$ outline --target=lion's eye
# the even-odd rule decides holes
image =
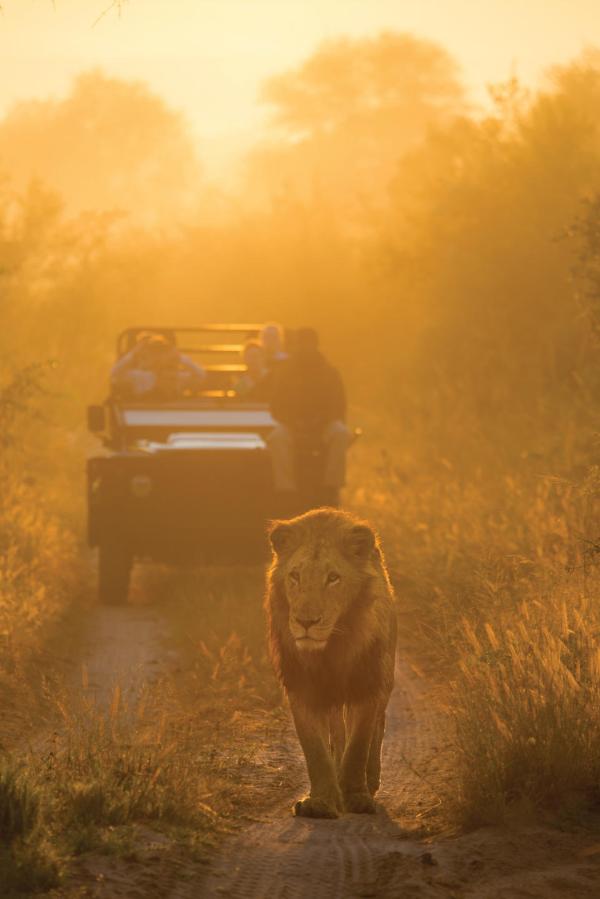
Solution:
[[[299,584],[300,580],[300,576],[298,571],[297,570],[293,570],[291,571],[290,571],[288,576],[289,576],[290,581],[294,584]]]
[[[328,585],[332,585],[338,583],[340,580],[340,576],[338,573],[334,572],[330,572],[327,577],[326,582]]]

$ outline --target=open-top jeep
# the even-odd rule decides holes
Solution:
[[[113,391],[103,405],[88,407],[88,426],[102,441],[105,450],[87,461],[89,544],[99,550],[99,598],[106,603],[122,603],[127,599],[130,571],[135,557],[167,562],[248,562],[262,560],[266,551],[265,522],[277,514],[267,439],[275,424],[267,404],[244,401],[237,396],[234,386],[244,369],[240,354],[245,341],[260,335],[261,324],[207,324],[197,328],[129,328],[118,337],[117,358],[123,358],[143,336],[158,335],[201,364],[207,375],[201,386],[174,397],[149,394],[137,399]],[[318,452],[313,452],[307,462],[318,469]],[[319,503],[307,498],[305,507]]]

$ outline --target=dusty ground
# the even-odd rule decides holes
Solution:
[[[436,745],[435,720],[424,680],[405,662],[399,661],[396,686],[389,709],[379,810],[376,816],[348,815],[337,821],[313,821],[291,817],[292,801],[307,790],[302,756],[287,717],[282,718],[279,733],[258,726],[246,738],[255,740],[252,764],[241,774],[257,781],[256,800],[243,810],[237,831],[221,839],[210,858],[195,856],[177,835],[140,827],[133,834],[131,849],[114,855],[86,853],[74,862],[64,886],[51,894],[55,897],[114,899],[225,897],[244,899],[344,899],[348,897],[429,897],[495,899],[600,897],[600,840],[588,831],[570,832],[544,828],[484,829],[458,837],[445,834],[439,823],[440,796],[447,778],[444,747]],[[142,683],[178,666],[180,658],[169,636],[169,623],[157,607],[135,605],[123,608],[92,608],[80,623],[77,634],[81,655],[70,662],[75,678],[84,664],[90,687],[107,702],[117,681],[134,693]]]

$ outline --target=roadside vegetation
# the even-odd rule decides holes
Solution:
[[[129,828],[148,824],[196,833],[199,852],[243,810],[263,801],[274,775],[260,755],[261,742],[277,742],[287,720],[264,653],[260,570],[158,573],[142,590],[166,608],[184,651],[185,669],[135,699],[116,691],[109,708],[99,706],[85,683],[62,699],[60,690],[42,693],[52,662],[42,650],[73,602],[87,602],[90,564],[83,548],[83,459],[92,445],[83,429],[85,404],[103,397],[116,333],[131,322],[184,324],[212,319],[270,319],[318,328],[325,352],[346,374],[355,422],[366,434],[353,450],[347,504],[371,519],[382,533],[399,599],[405,646],[437,681],[451,746],[445,814],[460,826],[593,810],[599,797],[600,694],[600,476],[598,468],[598,398],[600,390],[600,57],[594,51],[551,73],[542,89],[528,96],[515,81],[493,88],[493,106],[484,117],[467,110],[454,64],[443,50],[403,35],[327,44],[310,63],[269,82],[263,95],[273,114],[268,139],[250,155],[235,198],[204,183],[185,126],[147,92],[95,73],[79,80],[66,100],[28,105],[0,122],[0,147],[15,171],[0,189],[0,492],[0,686],[7,708],[22,715],[26,689],[40,693],[58,734],[52,752],[6,757],[0,772],[0,856],[10,889],[46,888],[60,873],[61,860],[98,846],[126,851]],[[123,134],[100,114],[114,101],[119,123],[144,120],[145,133],[160,135],[161,159],[154,193],[132,177],[140,160],[119,155]],[[81,206],[81,181],[89,182],[89,134],[78,134],[78,109],[95,104],[104,142],[114,150]],[[4,723],[0,740],[8,749],[18,744],[18,731]],[[52,154],[36,139],[51,118]],[[360,73],[340,86],[339,71]],[[128,198],[119,185],[137,186]]]
[[[403,646],[441,685],[439,696],[448,718],[449,765],[455,770],[444,800],[443,815],[469,826],[542,816],[584,816],[597,805],[600,773],[598,765],[600,662],[600,630],[596,474],[574,477],[547,474],[548,459],[522,460],[501,473],[495,466],[465,475],[445,458],[393,459],[387,453],[373,469],[369,482],[354,493],[359,510],[379,522],[398,595]],[[390,509],[389,493],[396,499]]]
[[[45,685],[45,724],[42,735],[24,750],[5,754],[0,771],[0,891],[3,895],[44,892],[77,875],[78,861],[91,853],[143,862],[158,844],[164,865],[183,857],[201,865],[218,839],[279,801],[281,790],[290,787],[295,771],[277,769],[263,749],[280,741],[288,726],[279,691],[266,657],[260,609],[261,570],[249,569],[242,580],[239,571],[161,572],[151,575],[144,588],[164,609],[182,652],[181,665],[135,691],[116,682],[108,701],[90,681],[84,666],[78,685],[50,670]],[[197,599],[200,589],[207,600],[200,610]]]
[[[44,434],[44,428],[41,408],[48,365],[30,365],[12,373],[0,389],[0,427],[2,450],[0,465],[0,488],[2,495],[0,510],[0,634],[5,652],[3,659],[6,665],[15,664],[19,649],[38,635],[40,631],[66,604],[77,588],[77,568],[75,564],[75,537],[63,524],[60,515],[62,509],[53,503],[53,490],[47,488],[37,467],[35,455],[39,447],[32,452],[24,441],[34,438],[36,428]]]
[[[4,896],[21,893],[45,892],[59,883],[59,871],[54,851],[43,832],[41,812],[42,793],[31,774],[15,764],[3,760],[0,769],[0,831],[2,838],[0,849],[0,887]]]

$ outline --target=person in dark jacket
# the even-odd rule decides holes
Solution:
[[[317,333],[311,328],[302,328],[295,332],[291,356],[280,367],[274,382],[270,407],[277,424],[269,438],[272,459],[275,488],[281,493],[293,494],[297,489],[295,458],[298,440],[306,438],[321,442],[326,453],[322,487],[334,498],[345,482],[346,452],[352,438],[346,424],[346,400],[343,382],[338,372],[325,358],[320,351]]]

